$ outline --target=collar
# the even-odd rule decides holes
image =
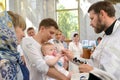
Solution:
[[[54,41],[53,39],[53,42],[58,43],[60,43],[60,41],[55,39]]]
[[[110,35],[113,31],[113,30],[116,20],[112,23],[112,24],[105,32],[106,35]]]

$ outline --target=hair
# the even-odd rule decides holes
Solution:
[[[42,44],[41,48],[41,52],[44,53],[44,49],[46,46],[53,45],[53,44],[49,42],[46,42]]]
[[[61,33],[63,32],[59,29],[58,28],[55,34],[57,35],[58,32],[62,32]]]
[[[59,28],[58,31],[62,33],[62,32]]]
[[[31,30],[35,30],[34,29],[33,27],[29,27],[27,30],[27,32]]]
[[[76,33],[72,36],[75,37],[79,34],[77,33]]]
[[[11,11],[7,11],[7,12],[10,16],[11,17],[14,28],[19,27],[23,29],[24,31],[26,29],[26,25],[25,21],[22,16],[19,15]]]
[[[92,4],[88,10],[88,13],[93,10],[95,10],[93,11],[97,14],[99,14],[101,10],[104,10],[107,14],[109,17],[114,17],[115,15],[115,9],[113,5],[111,5],[113,4],[107,1],[99,1],[99,2]]]
[[[58,25],[57,24],[55,20],[54,22],[54,20],[50,18],[45,18],[47,19],[44,19],[40,22],[39,27],[38,31],[39,29],[40,31],[41,26],[43,26],[47,28],[50,28],[52,26],[56,29],[58,29]]]
[[[98,42],[98,40],[102,40],[102,37],[98,37],[97,40]]]

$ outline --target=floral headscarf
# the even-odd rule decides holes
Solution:
[[[1,76],[3,80],[18,80],[17,77],[18,71],[18,67],[17,69],[18,64],[21,64],[22,62],[20,58],[20,56],[18,52],[17,51],[17,41],[14,27],[12,23],[12,22],[11,18],[7,12],[8,11],[3,11],[5,12],[0,13],[0,78]]]
[[[16,46],[17,48],[17,41],[14,28],[12,22],[11,18],[10,17],[6,11],[1,13],[0,14],[0,48],[9,49],[10,50],[17,51]]]

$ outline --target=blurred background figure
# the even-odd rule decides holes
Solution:
[[[97,45],[101,42],[102,38],[103,37],[98,37],[96,41],[96,46],[93,46],[91,49],[91,55],[93,53]]]
[[[72,42],[69,43],[69,50],[70,50],[74,53],[74,57],[80,58],[81,57],[82,57],[83,52],[82,43],[81,45],[79,35],[80,34],[76,33],[73,35],[73,39]],[[78,66],[77,66],[74,64],[70,62],[69,63],[69,71],[75,72],[79,72]]]
[[[58,29],[55,34],[55,39],[53,41],[54,45],[55,45],[58,52],[59,54],[63,48],[64,50],[64,46],[61,41],[62,33],[62,31]]]
[[[93,53],[97,45],[99,45],[100,41],[101,43],[102,37],[98,37],[96,41],[96,46],[93,46],[91,49],[91,55]]]
[[[97,46],[99,44],[102,39],[102,37],[98,37],[97,40]]]
[[[63,44],[64,48],[68,49],[68,46],[66,42],[65,41],[65,36],[66,35],[62,34],[61,39],[61,43]]]
[[[63,35],[61,30],[59,29],[58,29],[55,34],[55,39],[52,40],[52,42],[55,46],[57,51],[57,53],[61,53],[61,50],[65,49],[66,47],[65,48],[62,42],[63,40],[61,42],[61,39]],[[63,65],[64,68],[67,69],[68,69],[68,60],[66,56],[64,56],[63,61],[64,64]]]
[[[29,27],[27,30],[27,35],[30,36],[34,36],[35,34],[35,29],[33,27]]]
[[[27,30],[27,34],[28,36],[32,36],[32,38],[35,34],[35,29],[33,27],[29,27]],[[25,59],[23,51],[20,44],[17,46],[17,51],[20,52],[21,59],[22,59],[25,64]]]

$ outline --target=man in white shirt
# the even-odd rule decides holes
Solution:
[[[79,67],[80,72],[88,72],[92,73],[101,78],[101,80],[120,80],[120,21],[118,21],[115,17],[115,11],[114,6],[109,2],[105,1],[102,1],[95,3],[89,7],[88,11],[90,15],[90,20],[91,18],[90,25],[95,29],[93,30],[97,33],[101,33],[103,30],[105,33],[105,34],[100,43],[96,48],[92,55],[91,56],[90,60],[88,60],[88,64],[80,64]],[[70,51],[65,50],[63,51],[72,61],[74,58]],[[75,61],[79,61],[77,60],[75,60]]]
[[[46,42],[54,36],[55,32],[58,28],[58,26],[56,22],[53,19],[49,18],[45,18],[47,19],[43,19],[39,25],[39,29],[38,33],[34,36],[32,37],[24,38],[22,42],[22,47],[25,54],[26,59],[26,63],[28,68],[30,71],[30,80],[45,80],[46,76],[47,75],[51,77],[55,78],[59,80],[69,80],[66,76],[59,72],[53,67],[50,67],[48,66],[43,58],[43,55],[41,51],[41,45],[45,42]]]
[[[20,54],[22,60],[25,64],[25,60],[24,56],[23,51],[20,44],[17,46],[17,50]]]

